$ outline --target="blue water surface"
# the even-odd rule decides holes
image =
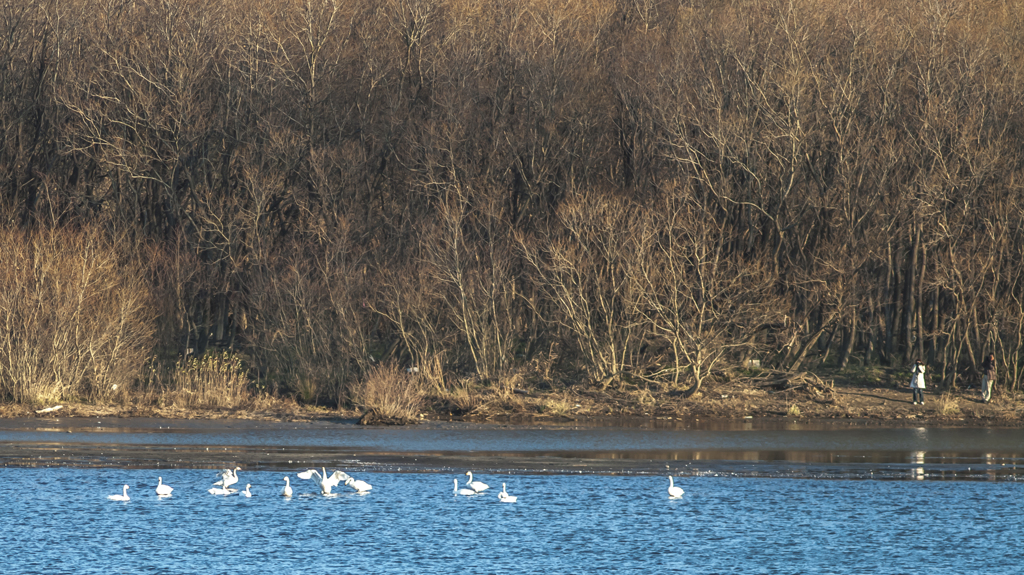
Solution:
[[[668,478],[649,476],[476,474],[492,488],[476,497],[453,496],[453,479],[466,476],[437,473],[358,473],[375,487],[369,495],[358,495],[339,485],[336,497],[321,497],[313,483],[290,476],[297,495],[288,499],[279,496],[284,472],[241,471],[239,487],[252,483],[253,498],[213,496],[205,491],[216,478],[209,469],[148,469],[0,468],[0,549],[4,573],[545,573],[930,573],[1020,573],[1024,528],[1022,487],[1018,482],[831,480],[696,476],[676,480],[687,492],[681,500],[667,499]],[[160,500],[153,491],[159,475],[175,489],[173,497]],[[497,500],[502,481],[519,500],[511,505]],[[129,483],[129,503],[107,500]]]

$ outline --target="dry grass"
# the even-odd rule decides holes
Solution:
[[[209,353],[199,358],[183,358],[177,362],[170,375],[170,382],[163,387],[162,401],[175,406],[193,408],[236,408],[248,403],[253,399],[248,387],[249,382],[241,361],[236,355],[225,353]]]
[[[950,392],[946,391],[940,397],[938,403],[938,413],[944,416],[950,416],[959,414],[961,410],[959,401],[959,397]]]
[[[364,378],[355,385],[352,390],[353,401],[360,408],[385,420],[410,421],[417,419],[425,398],[424,382],[420,377],[408,374],[394,363],[389,363],[376,366],[368,371]]]
[[[307,405],[315,405],[319,397],[319,386],[316,380],[308,377],[299,377],[297,381],[295,389],[296,399],[300,402]]]
[[[572,414],[576,402],[571,398],[567,392],[562,392],[561,394],[545,398],[538,407],[539,410],[542,414],[552,416],[568,416]]]
[[[434,353],[423,361],[422,365],[418,367],[418,373],[425,385],[436,393],[444,390],[444,357],[442,353]]]
[[[476,390],[471,380],[462,379],[441,386],[434,390],[434,395],[440,405],[452,415],[464,415],[472,413],[484,404],[483,397]]]

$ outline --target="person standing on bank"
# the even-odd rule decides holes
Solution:
[[[921,360],[917,359],[912,369],[910,387],[912,388],[914,405],[923,405],[924,401],[923,392],[926,386],[924,377],[925,367]]]
[[[981,382],[983,401],[988,404],[991,400],[992,390],[996,373],[996,363],[994,355],[990,353],[984,360],[981,367],[982,377]]]

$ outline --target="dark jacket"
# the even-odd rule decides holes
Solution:
[[[996,363],[994,357],[989,356],[984,359],[981,369],[982,374],[991,378],[995,378],[996,367]]]

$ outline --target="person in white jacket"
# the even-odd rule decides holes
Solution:
[[[925,367],[921,360],[917,359],[912,369],[910,385],[912,389],[914,405],[924,405],[924,400],[923,392],[926,386],[924,377]]]

